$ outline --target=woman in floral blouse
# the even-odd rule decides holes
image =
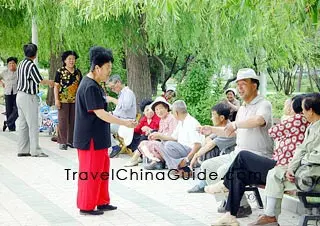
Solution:
[[[73,133],[74,129],[75,109],[75,103],[76,93],[80,82],[82,78],[81,71],[75,67],[76,60],[79,56],[73,51],[67,51],[62,54],[63,67],[59,68],[56,73],[55,82],[54,92],[55,100],[55,104],[58,110],[58,114],[59,128],[58,138],[59,148],[66,151],[68,146],[73,148]]]
[[[276,165],[285,166],[289,164],[298,145],[299,145],[303,142],[306,129],[309,125],[309,123],[302,113],[302,106],[301,106],[304,95],[298,95],[293,97],[291,101],[292,105],[291,108],[291,112],[289,118],[278,124],[269,129],[269,134],[278,144],[274,151],[272,158],[277,161]]]

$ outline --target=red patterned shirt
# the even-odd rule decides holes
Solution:
[[[293,156],[297,146],[303,142],[305,136],[304,134],[309,124],[305,117],[300,114],[296,114],[288,119],[276,125],[269,129],[269,134],[278,144],[274,151],[272,158],[277,161],[277,165],[287,166],[291,160]]]

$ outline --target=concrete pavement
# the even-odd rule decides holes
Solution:
[[[213,196],[206,194],[189,194],[185,192],[195,184],[195,180],[171,180],[167,178],[164,180],[137,178],[122,180],[115,178],[110,183],[111,204],[118,206],[118,210],[105,213],[101,216],[80,216],[76,204],[77,180],[67,180],[67,170],[78,171],[76,149],[69,149],[65,151],[59,150],[57,144],[51,141],[49,136],[45,133],[40,133],[40,145],[50,158],[35,158],[27,157],[17,158],[17,132],[0,132],[0,225],[33,225],[55,225],[59,226],[84,225],[96,226],[101,225],[115,226],[172,225],[209,225],[222,215],[217,212],[217,204]],[[296,225],[298,221],[298,215],[288,211],[284,210],[280,218],[280,226]],[[115,171],[121,169],[129,157],[123,155],[118,158],[111,159],[111,168]],[[249,218],[240,219],[241,225],[254,221],[261,212],[253,202],[253,213]],[[139,166],[130,169],[140,174],[146,172]],[[130,176],[127,172],[121,171],[120,177]],[[4,116],[0,115],[0,125],[2,125]],[[4,111],[4,107],[0,105],[0,112]]]

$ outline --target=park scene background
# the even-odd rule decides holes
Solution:
[[[56,71],[62,65],[61,53],[67,50],[75,50],[79,56],[76,64],[85,76],[89,69],[89,48],[97,44],[112,49],[115,61],[113,65],[112,74],[119,74],[136,95],[138,105],[142,99],[160,96],[166,89],[174,88],[177,93],[176,99],[181,99],[186,102],[189,112],[203,124],[211,124],[210,115],[211,107],[225,98],[224,91],[228,88],[234,88],[237,70],[246,67],[254,69],[261,78],[260,93],[272,102],[273,118],[281,118],[285,99],[298,93],[320,92],[319,18],[320,0],[140,0],[0,0],[0,72],[6,68],[5,62],[8,57],[16,56],[20,62],[24,58],[22,46],[27,43],[32,42],[38,45],[38,56],[36,62],[44,78],[54,79]],[[7,209],[25,212],[14,219],[7,217],[3,225],[13,225],[17,221],[22,225],[35,225],[33,219],[43,225],[54,222],[58,225],[69,221],[71,225],[79,225],[73,218],[78,219],[73,200],[75,182],[66,185],[61,179],[66,175],[60,172],[48,184],[46,179],[60,168],[72,166],[75,170],[76,156],[72,153],[58,153],[55,146],[44,135],[40,138],[52,159],[32,165],[28,162],[19,162],[8,152],[1,153],[0,164],[0,173],[13,171],[15,175],[24,175],[26,167],[31,167],[35,174],[40,169],[47,167],[49,173],[39,176],[38,184],[26,175],[23,179],[15,177],[4,186],[0,184],[3,203],[15,202]],[[212,201],[204,196],[192,197],[185,201],[185,188],[191,186],[190,182],[182,181],[176,184],[153,184],[163,208],[158,215],[165,219],[172,217],[169,213],[174,213],[182,209],[185,214],[180,217],[188,220],[191,225],[207,224],[218,216],[210,210],[200,211],[201,206],[212,206]],[[141,193],[133,197],[128,206],[129,190],[122,182],[114,181],[114,199],[126,207],[111,217],[111,225],[118,225],[118,217],[132,223],[132,207],[136,208],[141,214],[136,214],[137,222],[144,218],[145,211],[153,204],[153,192],[147,189],[150,183],[135,181],[132,188]],[[34,204],[32,200],[22,196],[31,191],[35,201],[42,201],[41,205],[50,200],[47,210],[40,206],[33,212],[21,204],[21,200],[28,204]],[[16,150],[15,137],[5,134],[0,137],[3,150]],[[50,106],[54,105],[53,90],[41,85],[40,89],[44,92],[43,99]],[[298,216],[285,212],[281,225],[292,225],[297,222]],[[161,193],[160,187],[172,187],[172,199]],[[129,159],[115,159],[114,165],[119,168]],[[57,216],[62,215],[58,206],[70,215],[63,215],[66,220],[57,221]],[[93,225],[105,225],[106,219],[98,219]],[[92,223],[90,219],[79,219],[84,225]],[[3,88],[0,86],[0,104],[3,103]],[[146,204],[135,206],[140,202],[142,193]],[[24,184],[25,187],[16,188],[15,184]],[[258,214],[244,221],[249,223]],[[166,206],[172,201],[172,210]],[[11,212],[0,208],[1,213]],[[170,222],[174,225],[182,219]],[[37,186],[44,188],[38,193]],[[192,209],[187,209],[190,201]],[[152,222],[154,218],[145,217]],[[0,106],[1,113],[4,108]],[[164,225],[162,220],[159,224]]]
[[[142,99],[158,96],[167,88],[175,87],[178,99],[183,99],[187,103],[190,113],[202,123],[210,125],[210,108],[224,97],[224,90],[230,87],[235,87],[234,81],[238,69],[245,67],[253,68],[262,79],[260,93],[266,96],[272,102],[274,118],[281,118],[284,100],[293,93],[320,91],[319,66],[319,28],[318,24],[319,0],[280,1],[216,0],[218,1],[188,0],[119,0],[115,1],[97,0],[0,0],[0,57],[3,62],[10,56],[17,56],[19,60],[23,59],[22,45],[31,41],[39,46],[37,62],[43,76],[53,80],[56,71],[61,65],[61,52],[74,49],[78,54],[77,66],[85,75],[89,70],[88,51],[92,45],[100,45],[113,50],[115,60],[112,74],[120,74],[127,84],[136,94],[138,105]],[[44,97],[49,105],[53,105],[53,89],[48,89]]]

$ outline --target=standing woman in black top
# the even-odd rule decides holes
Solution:
[[[82,80],[78,89],[76,97],[76,111],[74,137],[74,147],[78,148],[79,169],[77,205],[80,210],[80,214],[98,215],[103,214],[103,211],[113,210],[118,207],[110,205],[110,200],[108,187],[109,183],[109,173],[110,161],[108,153],[108,149],[111,145],[110,136],[110,123],[122,125],[133,128],[138,124],[133,120],[123,120],[118,118],[107,112],[107,106],[106,95],[100,85],[101,82],[106,82],[109,78],[111,71],[113,59],[112,52],[102,47],[92,47],[89,54],[90,64],[90,72]]]
[[[56,73],[55,80],[54,94],[55,100],[55,104],[58,110],[58,114],[59,128],[58,138],[59,148],[66,151],[68,146],[73,148],[73,134],[74,130],[75,110],[75,105],[76,93],[80,82],[82,78],[81,71],[75,67],[76,60],[79,56],[73,51],[65,51],[62,56],[63,67],[59,68]]]
[[[48,155],[42,152],[39,146],[39,142],[38,107],[39,106],[37,94],[39,89],[39,84],[43,84],[48,85],[53,88],[54,82],[50,80],[43,79],[39,72],[37,67],[33,62],[37,55],[37,47],[34,43],[30,43],[23,46],[25,57],[26,58],[19,63],[17,70],[18,79],[16,103],[17,105],[19,118],[18,119],[19,123],[18,124],[18,157],[25,157],[29,156],[38,157],[48,157]]]

